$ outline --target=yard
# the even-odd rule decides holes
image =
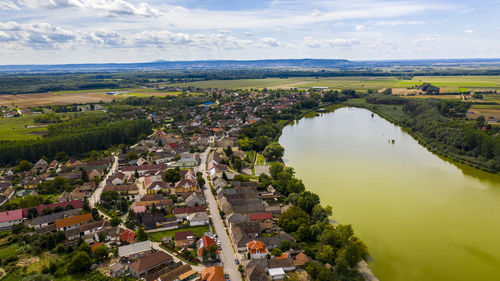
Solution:
[[[210,231],[209,227],[205,225],[206,226],[196,226],[184,228],[162,231],[150,233],[148,233],[150,240],[156,242],[161,242],[162,238],[168,236],[174,237],[176,232],[180,232],[192,230],[194,234],[196,237],[200,237],[206,232]]]

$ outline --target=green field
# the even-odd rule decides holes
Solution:
[[[425,82],[431,83],[436,86],[442,87],[444,93],[472,91],[475,89],[500,89],[500,76],[417,76],[410,80],[403,80],[396,77],[336,77],[316,78],[312,77],[276,78],[254,79],[226,80],[213,80],[174,84],[176,86],[183,87],[192,86],[202,88],[217,88],[248,89],[253,88],[257,89],[264,88],[298,88],[327,87],[338,90],[345,89],[366,90],[371,89],[376,90],[389,87],[394,88],[408,88],[418,86]]]
[[[24,115],[17,117],[8,118],[0,117],[0,140],[22,140],[37,139],[43,137],[43,136],[47,130],[47,126],[51,124],[35,124],[35,120],[36,114],[31,115]],[[89,111],[85,112],[57,113],[57,114],[61,116],[63,120],[67,120],[71,118],[76,114],[81,115],[104,115],[108,113],[101,111]],[[30,128],[26,127],[39,125],[42,127]]]
[[[43,134],[47,131],[46,127],[31,128],[27,128],[27,126],[34,126],[35,124],[34,120],[36,115],[24,116],[24,115],[19,117],[7,118],[0,117],[0,140],[13,140],[34,139],[41,138]]]
[[[177,229],[163,231],[151,233],[148,234],[151,241],[157,242],[161,242],[161,238],[168,236],[174,237],[176,232],[179,232],[192,230],[195,236],[197,237],[201,237],[204,233],[209,231],[209,230],[208,226],[192,226],[194,227],[190,227]]]

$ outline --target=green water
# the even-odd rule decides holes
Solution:
[[[500,176],[490,174],[462,165],[447,161],[429,152],[409,135],[394,125],[364,109],[354,108],[341,108],[332,113],[325,114],[319,117],[302,119],[297,123],[284,128],[280,142],[285,148],[285,162],[296,169],[296,175],[304,181],[306,188],[320,195],[323,204],[333,205],[335,221],[352,224],[357,234],[367,245],[373,260],[370,264],[373,271],[380,280],[500,280]],[[394,144],[387,142],[394,139]]]

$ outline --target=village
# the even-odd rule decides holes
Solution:
[[[299,101],[293,94],[286,97],[272,97],[269,93],[256,92],[243,98],[239,93],[231,93],[225,102],[208,102],[186,109],[184,120],[173,119],[168,111],[163,109],[152,111],[140,107],[130,114],[142,114],[158,126],[153,133],[132,146],[125,146],[107,156],[85,161],[62,155],[56,159],[41,159],[35,163],[21,163],[16,167],[0,170],[0,203],[9,209],[0,213],[0,230],[11,230],[22,225],[37,235],[64,233],[63,245],[77,246],[84,242],[89,245],[91,254],[104,252],[102,259],[90,267],[114,278],[126,277],[154,281],[195,280],[212,281],[247,280],[252,281],[283,280],[292,274],[306,281],[305,264],[312,259],[302,250],[294,249],[295,238],[278,226],[279,216],[291,206],[271,184],[265,186],[258,179],[271,177],[271,163],[279,163],[279,159],[269,159],[252,150],[242,149],[246,144],[237,138],[240,130],[261,120],[262,112],[280,112],[290,108]],[[34,207],[21,207],[24,202],[34,198],[40,199],[40,204]],[[61,185],[65,190],[57,194],[54,190],[60,190]],[[270,141],[264,140],[264,147]]]

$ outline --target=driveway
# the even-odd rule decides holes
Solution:
[[[206,184],[204,189],[205,197],[208,203],[213,223],[217,233],[218,239],[221,243],[221,247],[220,256],[225,273],[229,273],[230,280],[235,281],[242,281],[241,275],[236,264],[234,259],[238,254],[234,252],[231,241],[227,233],[222,220],[220,216],[214,196],[211,191],[209,186],[206,168],[206,161],[210,147],[201,155],[201,164],[199,169],[203,174]]]

